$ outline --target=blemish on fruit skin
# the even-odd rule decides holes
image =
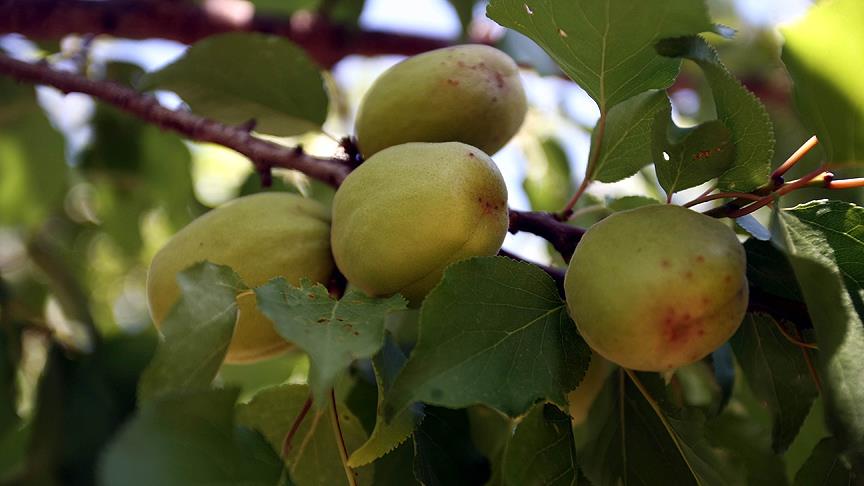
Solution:
[[[705,261],[705,257],[702,255],[698,255],[695,257],[696,263],[704,263]]]
[[[663,259],[660,263],[662,268],[670,268],[671,266],[671,262],[667,259]]]
[[[495,78],[495,80],[499,89],[503,89],[505,87],[505,83],[503,75],[499,72],[498,71],[494,71],[493,73]]]
[[[693,278],[693,272],[691,271],[686,271],[684,275],[685,279],[689,280]]]
[[[457,86],[460,84],[459,80],[453,79],[447,79],[446,81],[449,85],[453,86]]]

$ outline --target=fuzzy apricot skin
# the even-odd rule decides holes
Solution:
[[[569,264],[564,284],[568,309],[584,339],[599,354],[622,367],[644,371],[667,371],[698,361],[717,349],[735,333],[746,313],[748,298],[745,253],[734,232],[722,222],[678,206],[668,205],[652,205],[614,214],[591,227],[582,238]]]
[[[476,147],[488,154],[494,154],[514,136],[523,122],[527,109],[526,97],[517,66],[509,56],[493,47],[482,45],[461,45],[431,51],[411,57],[392,67],[380,76],[365,95],[358,110],[356,125],[356,135],[361,153],[367,158],[385,148],[409,142],[440,142],[459,141]]]
[[[495,255],[500,248],[508,228],[507,192],[503,178],[491,158],[477,148],[458,142],[444,143],[407,143],[383,150],[367,160],[347,177],[335,194],[332,211],[332,249],[337,266],[349,282],[371,296],[386,296],[400,292],[415,306],[441,279],[444,268],[455,261],[473,256]]]
[[[330,251],[329,211],[316,201],[289,193],[262,193],[235,199],[201,216],[175,234],[153,258],[148,272],[147,293],[149,308],[155,324],[159,327],[179,297],[180,290],[176,280],[177,273],[202,260],[231,267],[248,287],[255,288],[276,277],[284,277],[294,286],[304,277],[320,282],[327,282],[335,266]],[[238,321],[224,362],[237,363],[257,361],[284,352],[292,345],[275,332],[273,323],[257,309],[255,295],[250,292],[238,296]]]

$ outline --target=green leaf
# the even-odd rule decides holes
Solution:
[[[581,450],[579,463],[591,483],[597,485],[634,484],[719,485],[736,484],[730,473],[718,459],[705,440],[704,419],[693,410],[677,410],[669,406],[662,398],[665,393],[660,377],[655,374],[637,374],[646,394],[650,393],[651,403],[630,378],[621,371],[617,379],[609,380],[606,386],[612,388],[614,407],[608,407],[601,418],[599,435]]]
[[[504,484],[515,485],[541,484],[546,485],[578,485],[578,469],[575,446],[570,417],[553,405],[545,404],[538,404],[520,421],[508,443],[504,458],[503,468]]]
[[[592,145],[589,160],[594,160],[595,152],[599,149],[599,155],[587,176],[602,182],[615,182],[635,174],[643,167],[657,160],[652,152],[652,144],[653,130],[658,114],[670,112],[671,108],[665,91],[659,90],[644,93],[633,97],[609,110],[604,130],[595,129],[592,135]],[[598,148],[598,139],[601,135],[603,137]]]
[[[320,403],[342,373],[357,359],[373,357],[384,344],[385,333],[384,328],[387,313],[406,308],[406,302],[399,294],[386,299],[370,298],[357,291],[349,291],[338,301],[331,299],[326,288],[320,284],[314,284],[307,279],[302,280],[299,288],[292,287],[284,278],[277,278],[255,290],[259,309],[275,323],[276,330],[283,338],[296,344],[310,355],[311,364],[309,382],[316,399]]]
[[[88,145],[79,156],[79,166],[93,185],[95,211],[102,230],[109,234],[129,258],[137,258],[142,248],[141,219],[153,208],[164,208],[174,230],[179,229],[191,220],[189,206],[195,203],[191,173],[191,157],[189,151],[180,138],[130,116],[110,106],[98,103],[92,122],[93,135]]]
[[[254,118],[257,131],[280,136],[296,135],[319,129],[326,118],[328,102],[321,74],[303,50],[284,38],[252,33],[229,33],[209,37],[195,44],[177,61],[142,78],[140,87],[145,90],[162,89],[176,92],[198,114],[230,124],[242,124]]]
[[[489,462],[477,449],[471,438],[469,419],[465,410],[452,410],[443,408],[427,407],[425,419],[414,435],[414,476],[425,486],[455,486],[485,484],[490,476]]]
[[[786,255],[770,242],[756,240],[751,238],[744,242],[747,264],[747,279],[752,287],[757,287],[771,294],[803,303],[803,298],[792,268]]]
[[[746,378],[739,373],[734,381],[732,395],[728,404],[718,416],[713,417],[706,423],[705,432],[707,440],[725,456],[731,467],[746,471],[746,481],[741,484],[756,485],[767,484],[779,486],[785,486],[789,484],[783,456],[777,455],[771,448],[771,418],[769,412],[753,394]]]
[[[782,58],[794,82],[794,94],[797,108],[807,126],[814,130],[830,162],[861,162],[864,157],[864,94],[859,67],[862,59],[861,48],[864,43],[864,31],[860,28],[864,21],[864,4],[857,0],[835,0],[830,2],[823,2],[811,8],[806,18],[781,30],[785,39]]]
[[[775,243],[787,253],[804,296],[814,328],[819,349],[817,365],[822,380],[827,422],[833,434],[844,449],[856,455],[857,460],[864,460],[864,394],[864,361],[860,360],[864,352],[864,325],[860,316],[862,301],[861,275],[864,268],[860,264],[864,248],[861,237],[864,209],[848,203],[824,200],[811,202],[776,214],[772,231],[776,235]]]
[[[135,410],[135,391],[138,378],[152,355],[157,340],[153,334],[143,333],[138,335],[117,335],[105,338],[91,353],[83,355],[70,353],[55,344],[50,345],[44,371],[39,382],[33,415],[30,422],[5,439],[3,447],[12,446],[14,451],[3,450],[0,458],[6,454],[15,455],[15,445],[27,441],[27,455],[22,484],[42,484],[43,479],[61,475],[67,484],[96,484],[96,465],[106,445]],[[11,456],[1,461],[15,461]]]
[[[712,91],[718,119],[731,131],[735,152],[734,163],[719,177],[718,188],[722,191],[750,191],[767,182],[774,148],[774,135],[773,126],[764,107],[758,99],[744,87],[726,68],[721,62],[717,53],[703,38],[694,36],[678,39],[671,39],[658,44],[658,51],[666,55],[686,58],[696,63],[702,70]]]
[[[342,485],[347,483],[330,417],[329,400],[327,396],[327,405],[309,411],[294,435],[287,461],[291,478],[300,486],[315,485]],[[261,432],[275,450],[281,451],[285,437],[310,395],[310,389],[304,385],[281,385],[262,390],[249,403],[238,405],[237,416],[238,423]],[[358,419],[340,404],[339,411],[341,431],[348,451],[354,450],[368,439]],[[372,468],[357,469],[359,484],[367,485],[372,483]]]
[[[503,467],[504,455],[507,443],[512,436],[514,420],[487,406],[473,406],[465,409],[469,419],[471,439],[480,453],[489,459],[493,477],[485,484],[496,485],[502,484]]]
[[[800,205],[784,212],[793,216],[805,226],[796,226],[826,261],[830,259],[837,265],[847,286],[855,290],[864,289],[864,267],[861,263],[864,252],[864,207],[841,201],[819,200]]]
[[[144,403],[139,411],[110,444],[102,460],[99,475],[105,486],[233,484],[271,486],[277,484],[282,473],[282,462],[262,437],[248,430],[234,427],[234,405],[238,391],[227,389],[167,396]]]
[[[161,329],[164,339],[160,344],[154,358],[141,377],[138,394],[140,400],[149,400],[176,391],[181,391],[192,388],[208,388],[215,377],[227,352],[237,317],[236,295],[245,289],[239,277],[228,267],[201,262],[178,274],[178,281],[182,295],[163,323]]]
[[[385,416],[393,416],[411,403],[419,401],[454,408],[478,404],[488,405],[514,417],[523,414],[538,400],[548,400],[566,407],[566,393],[576,387],[587,367],[590,354],[587,346],[578,334],[552,279],[535,266],[501,257],[482,257],[463,260],[448,267],[441,282],[426,298],[422,307],[418,342],[385,402]]]
[[[818,392],[809,371],[801,349],[789,342],[782,334],[778,328],[782,324],[775,321],[773,317],[765,314],[748,314],[731,341],[732,347],[750,386],[758,399],[767,405],[773,416],[772,439],[772,447],[778,453],[784,452],[795,438]]]
[[[63,137],[52,127],[36,100],[33,88],[19,85],[7,77],[0,77],[0,155],[0,225],[37,225],[52,211],[61,207],[67,187],[67,168],[64,151]]]
[[[728,169],[735,159],[735,147],[732,143],[730,130],[720,121],[713,120],[689,129],[677,129],[678,133],[675,141],[669,140],[663,123],[658,122],[653,146],[655,166],[659,182],[669,196],[678,191],[694,187],[721,175]]]
[[[566,153],[560,143],[555,138],[543,138],[536,145],[532,144],[526,154],[527,158],[526,176],[523,182],[523,187],[534,211],[556,211],[565,205],[576,189],[572,179],[569,161]]]
[[[383,457],[375,461],[374,467],[375,479],[375,485],[386,486],[392,485],[407,486],[423,486],[417,480],[414,474],[414,445],[413,441],[406,441],[396,449]]]
[[[473,18],[473,11],[474,7],[477,2],[476,0],[448,0],[448,1],[458,15],[460,23],[461,24],[463,33],[467,33],[469,27]]]
[[[377,414],[374,429],[368,441],[362,446],[351,454],[348,464],[352,467],[356,467],[368,464],[387,454],[395,449],[408,439],[423,418],[422,408],[416,407],[409,407],[402,411],[389,423],[385,421],[382,414]],[[383,347],[373,359],[373,366],[377,383],[378,393],[378,410],[382,408],[385,395],[391,388],[396,376],[402,369],[406,361],[406,357],[395,343],[389,334]]]
[[[661,38],[691,35],[713,30],[706,7],[701,0],[649,0],[634,2],[603,0],[580,1],[577,5],[569,0],[492,0],[487,7],[487,15],[500,24],[525,34],[545,49],[555,60],[566,74],[579,84],[597,103],[602,114],[618,103],[650,89],[666,88],[671,85],[678,72],[680,62],[658,55],[653,46]]]
[[[840,457],[839,443],[833,438],[829,437],[822,440],[817,444],[810,456],[795,476],[794,486],[808,486],[817,484],[823,486],[847,486],[857,484],[855,475]]]
[[[654,204],[660,204],[661,202],[654,198],[643,196],[623,196],[625,197],[616,198],[608,200],[606,204],[609,209],[615,212],[623,211]]]

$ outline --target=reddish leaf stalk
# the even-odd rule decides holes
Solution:
[[[335,390],[331,388],[330,395],[330,411],[333,428],[341,460],[346,474],[346,478],[350,486],[357,486],[357,481],[356,474],[348,464],[349,456],[345,442],[338,414],[337,403],[335,395]]]
[[[286,458],[289,456],[291,450],[293,438],[296,434],[310,410],[313,403],[313,396],[310,394],[294,421],[289,431],[284,438],[282,446],[282,456]]]

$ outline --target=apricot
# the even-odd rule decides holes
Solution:
[[[295,286],[303,276],[317,282],[327,282],[335,266],[330,251],[330,213],[324,206],[313,200],[289,193],[262,193],[236,199],[201,216],[175,234],[153,258],[147,278],[147,293],[150,312],[158,328],[180,296],[176,274],[199,261],[206,260],[231,267],[249,288],[261,285],[273,278],[282,276]],[[258,360],[280,353],[290,347],[289,343],[276,333],[273,323],[257,309],[255,297],[251,292],[238,296],[239,316],[225,361],[234,363]]]
[[[348,176],[337,191],[333,201],[332,216],[332,250],[337,266],[352,284],[371,296],[385,296],[400,293],[416,305],[439,282],[445,267],[458,260],[473,256],[494,255],[500,248],[508,228],[507,192],[503,178],[491,158],[477,148],[458,142],[444,143],[409,143],[387,148],[367,160]]]
[[[493,154],[506,144],[518,130],[524,120],[527,104],[517,65],[510,57],[495,48],[483,45],[462,45],[435,50],[411,57],[390,68],[375,81],[363,99],[357,113],[356,134],[361,153],[367,158],[385,148],[408,142],[440,142],[459,141],[476,147],[488,154]]]
[[[584,339],[600,355],[625,368],[646,371],[665,371],[698,361],[716,349],[730,338],[741,323],[747,309],[748,295],[745,253],[734,232],[720,221],[678,206],[668,205],[652,205],[614,214],[592,226],[582,238],[569,264],[565,280],[565,291],[568,309]]]

